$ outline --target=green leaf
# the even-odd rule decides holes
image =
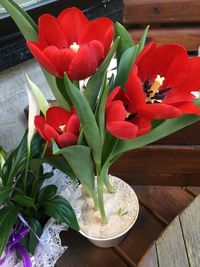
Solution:
[[[186,115],[173,119],[168,119],[152,130],[148,133],[134,139],[128,140],[119,140],[115,150],[112,156],[113,158],[122,153],[130,150],[138,148],[156,141],[177,131],[191,124],[200,120],[200,116],[192,115]],[[195,102],[199,107],[200,105],[200,100],[199,100]]]
[[[23,171],[25,170],[27,159],[27,131],[26,131],[18,147],[10,154],[3,167],[2,172],[3,176],[2,177],[3,183],[6,185],[12,185],[13,181],[14,176],[15,177]],[[40,152],[42,141],[41,137],[37,134],[36,134],[33,139],[31,145],[31,158],[39,154]]]
[[[55,196],[54,198],[44,203],[43,204],[45,212],[45,214],[61,222],[65,223],[70,227],[75,230],[79,231],[79,227],[75,213],[69,202],[67,200],[60,196]]]
[[[15,223],[16,223],[17,219],[18,212],[14,206],[5,206],[4,208],[0,210],[0,247],[0,255],[1,257],[2,253],[4,250],[10,234],[12,230]]]
[[[29,85],[35,96],[39,105],[39,107],[42,113],[45,115],[47,110],[49,107],[49,105],[46,99],[40,90],[35,83],[30,80],[27,74],[26,77],[28,81]]]
[[[139,42],[137,52],[137,57],[139,54],[143,49],[145,45],[145,43],[148,32],[150,26],[148,25],[145,29],[141,38]]]
[[[66,160],[62,155],[58,156],[52,156],[45,158],[47,157],[40,159],[42,158],[37,159],[33,159],[30,161],[30,165],[32,170],[37,170],[38,166],[39,166],[43,163],[46,163],[50,165],[54,168],[59,170],[68,176],[69,176],[72,181],[76,181],[76,176]]]
[[[105,72],[106,72],[112,58],[119,44],[120,40],[120,39],[118,36],[113,44],[106,57],[100,67],[96,72],[89,80],[87,84],[86,89],[84,93],[85,97],[92,108],[93,109],[96,103],[102,83],[102,77],[103,77]]]
[[[37,26],[30,16],[12,0],[0,0],[0,4],[5,8],[15,22],[18,27],[25,38],[26,39],[32,41],[36,41],[38,37],[38,31]]]
[[[8,197],[12,191],[13,189],[10,187],[2,186],[4,187],[0,187],[0,204],[2,204]]]
[[[125,85],[127,81],[128,77],[133,65],[136,58],[137,52],[137,46],[135,46],[127,49],[122,56],[119,63],[117,75],[114,84],[113,88],[120,85],[123,87],[121,88],[125,88]]]
[[[56,186],[52,184],[47,186],[46,186],[42,188],[39,192],[38,197],[38,203],[39,203],[50,200],[51,199],[56,195],[58,189],[57,186]]]
[[[59,149],[56,143],[54,141],[53,146],[53,152],[55,155],[60,154],[62,154],[68,162],[77,177],[80,181],[86,191],[90,196],[94,197],[95,186],[94,183],[94,173],[93,169],[94,169],[93,163],[91,155],[91,150],[89,147],[78,145],[67,147],[68,148]]]
[[[118,37],[119,35],[120,39],[120,42],[117,48],[117,60],[119,63],[119,61],[121,57],[127,49],[134,46],[134,43],[130,35],[126,29],[118,22],[116,22],[115,25],[115,36]]]
[[[89,104],[85,98],[76,87],[69,79],[65,73],[65,78],[64,76],[66,88],[68,90],[68,94],[72,102],[75,107],[83,129],[87,142],[90,147],[92,151],[93,156],[96,163],[99,164],[101,159],[101,147],[102,147],[100,135],[98,127],[93,113],[91,109]]]
[[[34,255],[35,249],[38,244],[39,240],[36,238],[41,236],[43,231],[42,227],[39,221],[34,218],[30,218],[29,221],[29,226],[31,227],[31,231],[29,233],[29,250],[32,255]],[[36,236],[37,234],[37,237]]]
[[[105,107],[108,94],[110,89],[108,85],[106,85],[106,74],[103,79],[103,86],[101,96],[100,96],[98,105],[96,110],[97,116],[97,121],[99,129],[102,142],[102,143],[104,142],[105,134]]]
[[[34,199],[23,194],[18,194],[16,195],[12,198],[15,202],[21,206],[30,207],[34,207],[35,202]]]

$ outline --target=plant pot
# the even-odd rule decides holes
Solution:
[[[139,210],[139,205],[137,197],[133,189],[125,182],[119,178],[109,175],[109,179],[115,190],[115,193],[109,193],[105,187],[104,192],[104,203],[105,209],[107,216],[107,224],[103,225],[101,223],[101,219],[99,211],[94,211],[92,201],[83,191],[81,197],[81,215],[79,219],[80,229],[81,227],[80,233],[87,238],[90,242],[99,247],[112,247],[117,245],[123,240],[127,233],[133,226],[138,216]]]

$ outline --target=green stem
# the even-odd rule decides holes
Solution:
[[[113,186],[110,182],[108,172],[108,170],[107,170],[105,175],[104,176],[104,182],[108,191],[108,192],[113,193],[115,193],[115,190]]]
[[[30,142],[27,142],[27,158],[25,171],[24,184],[24,191],[26,195],[27,189],[27,185],[28,171],[30,159]]]
[[[99,208],[98,198],[96,194],[96,192],[94,192],[94,194],[92,196],[94,203],[94,209],[96,212]]]
[[[107,218],[104,207],[103,188],[104,190],[104,176],[100,173],[101,174],[97,176],[97,185],[98,199],[99,207],[101,215],[101,220],[102,224],[106,224],[107,222]]]

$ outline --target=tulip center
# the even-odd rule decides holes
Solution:
[[[144,91],[146,95],[146,102],[147,104],[152,103],[157,103],[162,101],[165,97],[165,92],[171,89],[172,88],[168,88],[160,90],[159,91],[160,86],[162,86],[165,79],[166,78],[159,76],[161,75],[157,75],[157,76],[153,83],[151,84],[150,85],[148,80],[144,82],[143,87],[144,87]]]
[[[67,131],[66,130],[66,125],[64,124],[60,126],[59,125],[59,129],[63,132]]]
[[[70,48],[73,52],[77,53],[80,47],[76,42],[72,42],[74,43],[71,45],[70,44]]]

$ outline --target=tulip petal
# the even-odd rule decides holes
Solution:
[[[138,131],[138,127],[135,125],[129,122],[123,121],[115,121],[113,122],[107,122],[106,127],[109,132],[114,136],[121,139],[131,139],[136,137]]]
[[[68,121],[70,117],[70,113],[63,108],[57,106],[53,106],[48,109],[46,115],[46,123],[48,124],[57,130],[60,131],[59,125],[60,126],[65,125],[67,125]]]
[[[76,135],[79,135],[80,122],[76,114],[73,114],[68,121],[67,126],[67,132],[72,133]]]
[[[133,107],[131,108],[135,109],[137,106],[144,105],[146,102],[146,97],[143,90],[141,81],[138,76],[137,73],[137,66],[134,66],[133,69],[132,69],[127,82],[126,85],[126,91],[130,101]],[[132,112],[134,112],[133,110]]]
[[[135,116],[133,120],[131,120],[132,123],[138,126],[138,131],[137,136],[139,136],[145,134],[151,130],[152,126],[149,120],[148,120],[144,117],[139,114]]]
[[[190,67],[191,67],[189,75],[188,74],[186,81],[187,79],[187,86],[186,90],[193,91],[199,91],[200,89],[200,81],[199,77],[200,69],[200,57],[193,57],[195,58],[190,58]]]
[[[88,22],[88,20],[85,16],[82,11],[77,8],[73,7],[72,8],[68,8],[62,11],[58,17],[57,19],[62,28],[68,42],[69,46],[74,42],[78,43],[79,37],[84,26],[82,26]]]
[[[67,133],[63,133],[63,134],[58,136],[56,140],[57,143],[60,148],[62,148],[74,145],[77,143],[78,137],[77,135],[71,133],[65,132]]]
[[[39,63],[41,65],[50,73],[56,76],[58,76],[58,72],[55,67],[51,60],[37,47],[36,43],[32,43],[29,41],[26,42],[26,43],[29,48],[31,52],[35,58]]]
[[[175,105],[175,106],[183,112],[183,114],[193,114],[200,115],[200,108],[193,103],[191,102],[186,102],[184,103],[179,103]]]
[[[182,115],[182,112],[177,108],[171,105],[161,104],[148,104],[138,108],[138,112],[144,116],[145,116],[145,118],[149,120],[160,119],[165,119],[174,118]]]
[[[39,17],[39,39],[38,43],[40,48],[43,49],[48,46],[51,45],[55,46],[59,48],[67,48],[69,45],[61,27],[55,17],[49,14],[45,14]]]
[[[38,132],[44,140],[48,141],[46,138],[45,134],[44,133],[44,128],[46,121],[45,123],[45,118],[43,116],[37,115],[36,117],[35,115],[34,122],[35,126]]]
[[[110,105],[107,112],[106,116],[106,120],[107,122],[118,121],[124,121],[126,119],[127,115],[127,113],[122,101],[118,100],[114,101],[110,104]]]
[[[63,78],[64,74],[64,72],[67,72],[69,68],[71,61],[75,55],[75,53],[70,49],[58,49],[57,47],[53,46],[49,46],[43,50],[44,54],[53,62],[56,69],[59,74],[59,77]]]
[[[59,135],[58,133],[54,128],[47,124],[45,124],[44,127],[44,136],[46,137],[45,141],[46,139],[50,144],[53,138],[54,141],[55,140],[56,140]]]
[[[175,44],[170,44],[168,45],[164,45],[159,47],[155,47],[149,51],[147,55],[144,54],[137,63],[139,76],[143,81],[148,80],[152,83],[155,79],[157,75],[161,75],[161,76],[165,77],[165,81],[162,86],[171,86],[180,83],[182,80],[182,74],[180,78],[178,74],[187,73],[189,70],[189,59],[186,50],[182,46]]]
[[[68,75],[71,80],[80,80],[85,79],[93,74],[102,61],[103,59],[104,49],[102,44],[98,41],[94,40],[87,44],[82,46],[77,53],[73,58],[69,67]]]
[[[113,100],[119,100],[123,101],[122,98],[123,100],[126,96],[125,97],[125,93],[122,89],[121,86],[118,86],[112,90],[108,96],[106,103],[106,110],[109,107]]]
[[[84,25],[79,39],[79,43],[81,44],[85,44],[92,41],[92,40],[96,40],[100,41],[103,44],[104,48],[104,55],[106,55],[111,45],[113,39],[114,33],[113,21],[108,18],[102,17],[103,18],[98,18],[91,21]]]

